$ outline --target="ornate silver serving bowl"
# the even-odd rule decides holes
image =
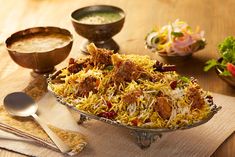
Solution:
[[[58,102],[68,107],[73,114],[77,114],[78,116],[80,113],[80,118],[77,124],[81,124],[85,121],[89,119],[93,119],[96,120],[112,125],[119,127],[125,128],[130,130],[131,134],[136,138],[137,143],[140,147],[142,149],[147,148],[155,141],[156,137],[161,137],[163,133],[168,132],[172,132],[172,131],[188,129],[201,125],[209,121],[221,108],[222,107],[217,107],[215,104],[211,111],[206,118],[193,124],[184,126],[183,127],[167,128],[144,128],[142,127],[125,125],[114,120],[87,113],[74,107],[72,103],[68,103],[65,98],[61,97],[63,96],[58,95],[52,90],[50,86],[52,83],[53,78],[59,73],[57,72],[49,76],[48,81],[48,90],[52,92],[56,98]]]

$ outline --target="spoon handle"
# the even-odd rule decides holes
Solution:
[[[37,121],[47,134],[50,138],[55,144],[61,152],[66,153],[72,150],[70,149],[72,148],[67,147],[69,146],[65,144],[52,130],[48,127],[46,123],[39,118],[36,114],[32,114],[31,116]]]

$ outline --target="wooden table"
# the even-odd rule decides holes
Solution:
[[[118,6],[124,9],[127,15],[125,24],[122,31],[116,36],[113,38],[120,44],[122,53],[129,53],[150,55],[153,58],[163,60],[156,54],[152,53],[144,48],[144,38],[146,34],[154,25],[162,25],[179,18],[186,21],[194,28],[199,25],[206,33],[207,45],[205,49],[199,52],[189,59],[185,61],[177,63],[178,67],[178,72],[185,75],[196,77],[204,89],[232,96],[235,96],[235,90],[219,79],[216,75],[214,71],[207,73],[203,72],[203,67],[206,60],[218,57],[217,50],[218,43],[223,40],[226,36],[235,34],[235,0],[229,0],[224,1],[216,0],[158,0],[150,0],[146,1],[138,0],[121,0],[117,1],[107,0],[49,0],[23,0],[19,1],[11,0],[6,1],[0,0],[1,4],[0,8],[1,12],[0,17],[0,40],[4,41],[10,34],[21,29],[37,26],[48,26],[46,25],[62,27],[69,29],[74,35],[75,42],[70,56],[74,57],[82,54],[79,51],[79,45],[82,41],[82,37],[78,36],[73,29],[70,19],[70,13],[74,10],[81,7],[94,4],[109,4]],[[0,80],[7,79],[4,74],[9,71],[15,74],[14,77],[21,75],[28,75],[29,71],[18,66],[10,59],[3,43],[0,46],[0,56],[1,60],[0,69]],[[235,156],[235,134],[232,134],[218,149],[213,156]],[[21,155],[0,149],[0,157],[13,156],[21,156]],[[17,86],[12,81],[10,85]],[[64,61],[60,66],[64,65]]]

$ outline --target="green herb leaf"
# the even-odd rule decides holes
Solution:
[[[228,70],[224,70],[223,72],[218,75],[227,76],[231,76],[231,74]]]
[[[235,46],[235,38],[231,36],[229,37],[227,37],[224,41],[220,43],[218,47],[221,54],[222,54],[228,50],[234,50]]]
[[[190,82],[190,79],[184,76],[180,77],[180,78],[183,82],[188,83]]]
[[[223,53],[223,59],[227,62],[225,63],[230,62],[231,62],[231,63],[235,61],[235,49],[233,50],[228,50]]]
[[[204,69],[205,72],[209,71],[210,69],[218,65],[219,63],[214,59],[209,60],[207,61],[205,66]]]
[[[171,32],[171,36],[172,35],[176,37],[182,37],[184,34],[181,32]]]
[[[113,69],[113,65],[109,65],[105,67],[105,70],[111,71]]]
[[[235,61],[235,38],[230,36],[231,37],[227,37],[224,41],[220,43],[218,47],[219,49],[219,51],[221,55],[226,62],[227,64],[227,62],[234,63]]]

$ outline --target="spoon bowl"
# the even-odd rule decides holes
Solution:
[[[32,116],[38,123],[47,134],[50,138],[55,144],[62,153],[72,154],[71,153],[71,148],[70,148],[53,132],[50,129],[45,122],[40,119],[35,113],[37,112],[38,106],[32,98],[25,93],[23,92],[17,92],[9,94],[4,98],[4,106],[5,108],[11,115],[16,116],[25,117]]]
[[[26,117],[30,116],[36,112],[38,108],[38,106],[31,97],[26,94],[22,92],[16,92],[7,95],[4,100],[4,106],[7,111],[12,115],[15,116]]]

